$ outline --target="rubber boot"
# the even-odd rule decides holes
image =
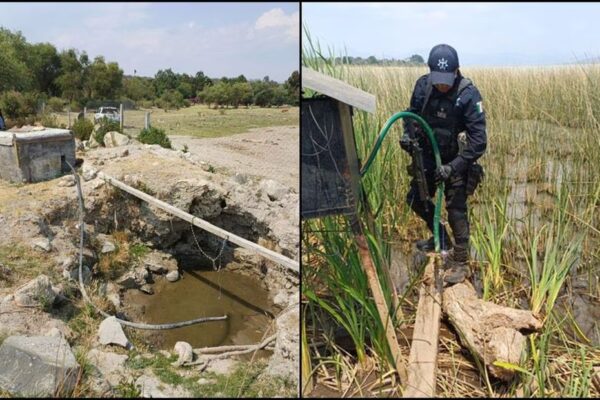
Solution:
[[[423,239],[416,242],[416,247],[421,251],[426,252],[430,252],[435,250],[435,245],[434,238],[433,236],[428,239]],[[452,249],[452,244],[446,235],[446,240],[442,240],[440,246],[441,250],[445,250],[446,251]]]
[[[456,245],[446,261],[444,275],[443,277],[445,282],[449,284],[454,284],[462,282],[471,276],[470,268],[468,262],[468,248],[466,247]]]

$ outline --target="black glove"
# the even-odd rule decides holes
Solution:
[[[400,145],[402,149],[410,154],[411,152],[411,141],[410,137],[406,134],[405,134],[401,137],[400,141]]]
[[[445,164],[436,169],[434,178],[436,186],[437,184],[438,186],[441,182],[445,182],[449,179],[453,172],[452,166]]]

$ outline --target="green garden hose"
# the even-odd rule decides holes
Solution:
[[[404,111],[395,114],[387,120],[378,137],[375,144],[368,157],[366,162],[359,172],[362,178],[369,169],[375,158],[379,150],[384,139],[392,125],[398,120],[404,118],[411,118],[417,121],[426,133],[432,146],[437,169],[441,166],[441,159],[437,142],[431,128],[423,118],[416,114]],[[434,234],[435,252],[440,253],[439,223],[441,212],[442,197],[444,190],[444,183],[442,182],[437,186],[436,195],[436,199],[434,215]]]

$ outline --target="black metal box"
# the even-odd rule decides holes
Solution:
[[[356,208],[356,199],[358,176],[358,164],[352,126],[351,107],[332,98],[324,96],[302,100],[301,109],[301,218],[323,217],[327,215],[346,214],[354,212]]]

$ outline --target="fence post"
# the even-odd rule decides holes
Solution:
[[[84,107],[83,112],[84,119],[86,118],[87,112],[87,107]]]
[[[147,112],[145,114],[145,123],[144,125],[145,129],[149,129],[150,127],[150,114],[151,113]]]
[[[68,129],[72,128],[71,127],[71,108],[69,104],[68,111]]]
[[[124,122],[123,109],[123,105],[121,102],[120,107],[120,128],[121,132],[123,132]]]

